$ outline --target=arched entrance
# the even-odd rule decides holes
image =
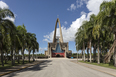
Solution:
[[[61,57],[61,55],[59,54],[57,54],[56,57]]]
[[[60,45],[61,44],[57,43],[56,50],[52,51],[52,57],[65,57],[65,51],[63,50],[61,50]]]

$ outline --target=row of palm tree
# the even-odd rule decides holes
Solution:
[[[82,50],[83,57],[82,58],[85,62],[86,58],[85,60],[85,49],[87,50],[88,58],[88,62],[90,57],[90,62],[92,62],[92,47],[93,49],[93,61],[97,61],[98,65],[103,59],[103,56],[107,53],[110,48],[115,40],[116,40],[116,0],[113,0],[109,2],[108,1],[104,1],[100,6],[100,10],[98,14],[96,15],[92,14],[90,17],[89,21],[83,21],[82,25],[78,29],[76,34],[75,35],[76,38],[75,39],[76,47],[77,51],[80,50]],[[114,66],[116,66],[116,51],[115,49],[114,58]],[[96,58],[97,55],[97,60]],[[89,52],[90,50],[90,54]]]
[[[3,67],[4,65],[4,59],[6,64],[7,62],[7,61],[4,57],[5,55],[6,57],[9,53],[11,56],[12,65],[15,65],[15,57],[17,54],[18,58],[18,63],[20,62],[19,59],[19,52],[21,51],[23,63],[24,65],[24,51],[27,50],[28,50],[29,54],[29,63],[30,61],[30,54],[32,50],[33,52],[33,62],[34,60],[34,52],[37,51],[38,51],[39,47],[39,43],[37,41],[36,35],[33,33],[31,33],[27,32],[26,28],[25,27],[23,23],[23,25],[15,26],[15,24],[11,21],[7,19],[6,18],[6,17],[10,17],[15,18],[13,12],[8,9],[1,9],[0,7],[0,46],[1,62]]]

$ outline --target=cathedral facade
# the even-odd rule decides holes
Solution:
[[[49,50],[45,51],[45,55],[49,57],[49,58],[58,57],[64,57],[65,58],[71,55],[72,53],[72,51],[69,51],[69,49],[68,42],[63,42],[63,38],[62,33],[61,26],[59,18],[57,18],[55,26],[54,37],[53,38],[53,42],[49,43],[51,42],[48,42],[48,49]],[[61,36],[56,36],[57,23],[59,23],[60,35]]]

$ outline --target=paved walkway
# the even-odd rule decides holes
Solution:
[[[69,59],[45,59],[47,60],[42,60],[43,62],[38,64],[34,66],[29,67],[25,69],[15,72],[9,74],[2,77],[113,77],[115,76],[110,75],[106,73],[104,73],[100,71],[95,70],[84,66],[80,64],[74,63],[74,59],[72,63],[71,61],[73,60]],[[112,71],[113,70],[109,71],[112,72]]]
[[[18,71],[22,69],[26,68],[30,66],[35,65],[39,63],[41,63],[41,61],[36,61],[32,63],[28,63],[23,65],[15,66],[5,69],[0,69],[0,76],[2,76],[13,72]]]
[[[86,67],[89,68],[99,71],[106,73],[111,75],[116,76],[116,69],[114,69],[103,67],[95,65],[85,63],[79,62],[77,63],[77,60],[70,60],[73,62],[78,64]]]

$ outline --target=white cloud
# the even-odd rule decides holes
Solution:
[[[25,48],[24,53],[24,54],[28,54],[28,52]],[[21,51],[20,49],[19,54],[23,55],[22,54]]]
[[[8,9],[9,7],[5,2],[1,1],[0,2],[0,8],[3,9]]]
[[[98,14],[100,5],[103,1],[104,0],[89,0],[86,7],[87,7],[89,11],[93,12],[94,14]]]
[[[7,19],[13,22],[15,21],[15,18],[10,17],[7,17],[3,19]]]
[[[66,21],[63,23],[66,25],[69,23]]]
[[[79,19],[78,17],[75,21],[73,21],[69,28],[67,28],[63,26],[61,27],[62,29],[63,39],[65,42],[74,41],[75,37],[75,33],[77,32],[77,27],[78,29],[81,25],[82,21],[86,20],[86,15],[82,15]],[[53,31],[49,34],[44,36],[45,39],[42,41],[52,42],[53,40],[54,31]],[[58,27],[57,29],[56,36],[60,36],[60,31]]]
[[[103,1],[112,1],[110,0],[89,0],[86,6],[89,11],[90,11],[87,16],[87,19],[89,19],[91,14],[93,14],[97,15],[99,13],[99,9],[100,5]]]
[[[24,53],[25,54],[29,54],[29,53],[25,48]]]
[[[78,0],[76,1],[77,5],[77,8],[81,7],[84,3],[87,4],[88,0]]]
[[[67,8],[68,11],[71,11],[76,9],[76,5],[75,4],[71,4],[70,8]]]
[[[87,9],[90,11],[88,14],[84,14],[85,12],[80,13],[83,15],[79,17],[81,18],[77,18],[74,22],[73,20],[72,23],[69,28],[67,28],[63,26],[62,27],[63,40],[66,42],[73,41],[74,41],[75,37],[75,32],[76,34],[77,30],[81,25],[84,20],[89,20],[91,14],[96,14],[97,15],[99,11],[99,8],[100,4],[105,0],[88,0],[90,1],[86,0],[82,0],[80,1],[85,1]],[[49,34],[44,36],[45,39],[42,41],[52,42],[53,40],[54,31],[53,31]],[[59,36],[60,35],[59,28],[57,28],[57,32],[56,35]],[[107,0],[105,1],[109,1],[111,0]],[[82,4],[81,5],[82,7]]]
[[[47,48],[41,48],[40,46],[39,51],[41,52],[47,50]]]
[[[0,8],[3,9],[9,9],[9,7],[5,2],[1,1],[0,2]],[[15,18],[9,17],[7,17],[3,19],[6,19],[11,20],[13,23],[15,20]],[[16,15],[15,16],[16,18]]]
[[[87,14],[83,11],[82,10],[81,15],[85,15]]]

